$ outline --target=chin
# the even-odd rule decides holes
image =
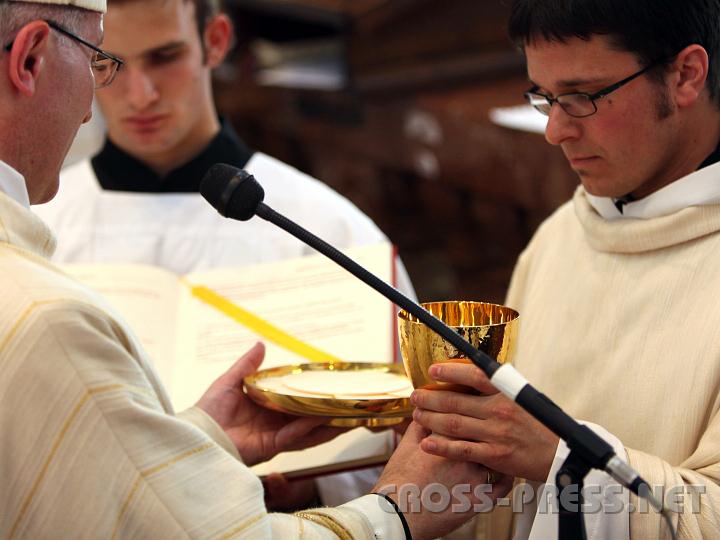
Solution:
[[[163,137],[157,134],[140,135],[130,140],[128,144],[121,148],[127,153],[137,158],[144,159],[149,159],[156,155],[161,155],[168,151],[173,146],[167,143],[166,137]]]
[[[617,187],[609,185],[611,182],[596,177],[594,178],[580,174],[580,180],[583,187],[588,194],[598,197],[603,197],[616,198],[621,197],[627,194],[626,192],[619,193]]]
[[[42,192],[35,195],[34,200],[31,197],[31,204],[43,204],[48,202],[52,200],[57,194],[59,190],[59,180],[58,176],[55,176],[55,180],[51,183],[48,183],[47,187]]]

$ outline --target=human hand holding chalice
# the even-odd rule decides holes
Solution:
[[[467,301],[426,302],[421,304],[423,308],[452,328],[474,347],[484,352],[501,363],[510,362],[513,355],[519,320],[519,313],[509,307],[490,303]],[[398,315],[398,324],[400,348],[406,373],[411,380],[415,389],[449,391],[465,393],[478,393],[469,386],[439,382],[433,379],[429,372],[431,366],[439,363],[456,362],[471,363],[463,354],[415,317],[402,309]],[[493,483],[497,477],[491,470],[488,474],[488,483]]]

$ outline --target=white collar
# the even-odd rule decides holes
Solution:
[[[692,173],[639,200],[626,203],[621,214],[610,197],[599,197],[586,193],[588,201],[605,220],[614,220],[626,218],[639,219],[648,219],[671,214],[691,206],[701,206],[720,203],[720,163],[715,163]]]
[[[29,197],[24,177],[16,170],[6,163],[0,160],[0,190],[17,202],[27,208],[30,207]]]

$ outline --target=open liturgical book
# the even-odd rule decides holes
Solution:
[[[360,362],[392,362],[396,354],[395,309],[392,304],[346,271],[321,255],[310,256],[250,266],[219,268],[179,276],[155,266],[128,264],[67,264],[62,268],[103,295],[131,326],[151,357],[176,409],[181,410],[193,405],[209,385],[258,340],[266,342],[266,357],[260,369],[328,359],[313,353],[313,347],[343,361]],[[384,462],[394,449],[394,436],[391,430],[373,434],[365,428],[357,428],[327,443],[301,451],[284,453],[252,469],[260,476],[279,471],[291,477],[331,472]],[[345,253],[389,284],[394,281],[394,251],[391,245],[384,243],[348,249]],[[281,331],[273,334],[273,327]]]

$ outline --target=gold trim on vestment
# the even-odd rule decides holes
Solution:
[[[129,493],[122,505],[118,516],[116,522],[113,532],[111,536],[111,540],[114,540],[117,536],[117,534],[121,524],[121,522],[126,513],[128,508],[138,489],[139,488],[142,477],[138,475],[138,477],[133,484]]]
[[[63,301],[58,299],[53,299],[37,302],[32,302],[18,318],[9,331],[0,343],[0,352],[11,342],[21,327],[27,320],[35,309],[41,306],[49,304],[56,303]]]
[[[213,442],[209,442],[198,446],[180,454],[165,462],[140,472],[143,477],[149,476],[180,461],[192,456],[202,453],[212,448],[218,446]]]
[[[330,530],[341,540],[353,540],[352,534],[343,526],[331,517],[327,515],[310,511],[303,511],[301,512],[296,512],[294,515],[302,519],[307,519],[307,520],[322,526]]]

